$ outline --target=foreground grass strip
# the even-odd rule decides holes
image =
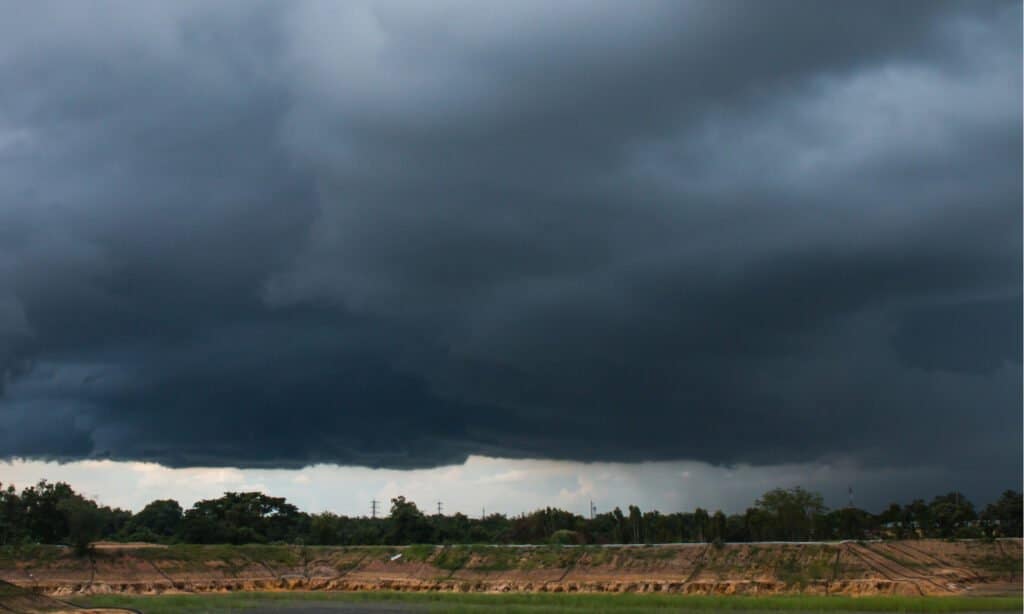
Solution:
[[[685,596],[681,595],[526,593],[488,594],[399,592],[377,591],[373,592],[282,592],[137,596],[131,595],[97,595],[78,600],[78,604],[95,607],[126,607],[139,609],[148,614],[161,614],[165,612],[227,612],[272,605],[277,606],[315,602],[387,602],[419,605],[450,612],[572,612],[579,611],[638,612],[671,610],[704,611],[734,610],[738,611],[867,612],[936,612],[1021,611],[1024,604],[1021,597],[910,597],[888,596],[873,597],[769,596]]]

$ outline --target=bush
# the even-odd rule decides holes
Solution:
[[[567,545],[582,544],[583,542],[582,536],[576,531],[563,529],[554,532],[550,537],[549,542],[556,545]]]

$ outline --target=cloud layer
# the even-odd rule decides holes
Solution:
[[[0,30],[0,362],[0,455],[49,459],[110,458],[188,465],[292,467],[321,462],[404,468],[462,462],[469,454],[604,461],[688,459],[713,463],[793,464],[842,456],[882,467],[945,464],[994,482],[1021,481],[1021,60],[1018,3],[649,2],[627,8],[618,2],[506,3],[449,2],[133,3],[20,7]]]

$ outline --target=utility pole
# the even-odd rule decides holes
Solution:
[[[482,507],[481,520],[484,520],[486,516],[486,514],[485,507]]]
[[[377,512],[378,506],[378,501],[376,500],[372,500],[371,503],[371,518],[375,520]]]
[[[437,505],[437,514],[438,516],[442,516],[442,502],[438,500]]]
[[[854,509],[853,492],[852,485],[848,487],[848,507],[852,509],[853,507]]]
[[[590,518],[592,521],[595,517],[596,509],[596,507],[591,499],[590,502]]]

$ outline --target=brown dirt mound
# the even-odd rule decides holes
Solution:
[[[462,546],[412,547],[188,546],[150,547],[140,544],[105,544],[90,557],[79,558],[67,549],[33,548],[31,556],[0,555],[0,579],[55,596],[97,593],[136,593],[304,590],[384,590],[574,592],[662,592],[723,595],[738,594],[951,595],[1017,593],[1021,591],[1022,540],[1014,539],[991,542],[922,540],[891,542],[842,542],[822,544],[732,544],[719,547],[703,544],[653,546],[515,547]]]

